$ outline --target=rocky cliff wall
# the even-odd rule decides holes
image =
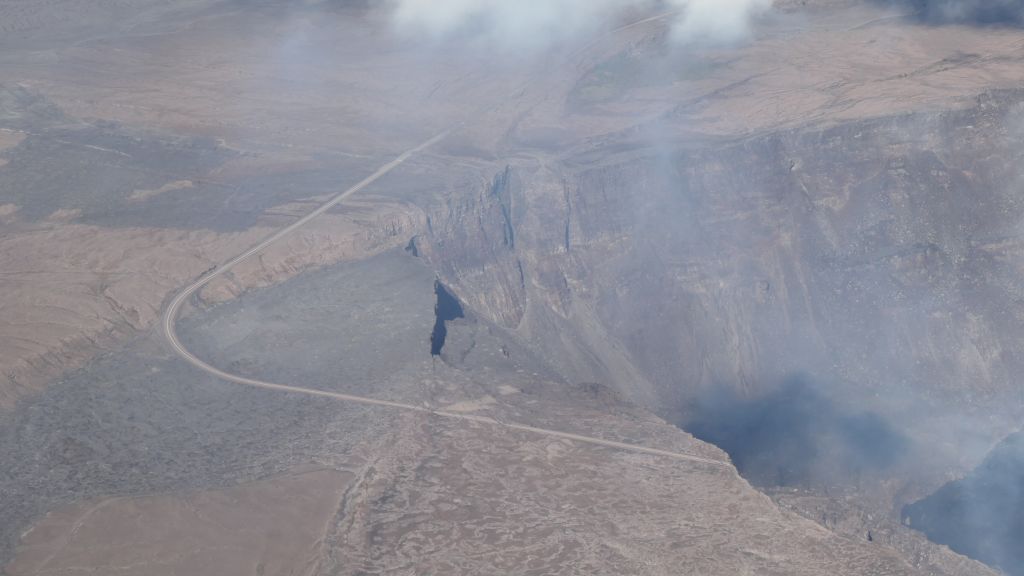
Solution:
[[[1024,115],[1019,92],[987,94],[965,110],[891,117],[825,128],[777,132],[735,142],[682,142],[630,149],[608,146],[551,162],[520,160],[494,170],[496,176],[473,190],[451,192],[444,206],[431,212],[429,231],[416,242],[447,284],[478,315],[515,331],[571,379],[605,381],[635,400],[684,423],[709,406],[753,401],[789,387],[798,378],[843,418],[871,417],[892,424],[906,442],[937,432],[982,445],[1005,431],[1007,424],[991,413],[994,405],[1008,418],[1021,406],[1017,376],[1024,367],[1018,344],[1022,335],[1024,254],[1020,231],[1024,208],[1020,194]],[[956,421],[940,423],[938,417],[952,413]]]

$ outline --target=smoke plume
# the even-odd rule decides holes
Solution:
[[[1010,437],[994,449],[982,464],[966,478],[948,484],[931,496],[904,508],[903,517],[915,528],[924,532],[931,540],[946,545],[958,552],[1000,568],[1011,576],[1024,575],[1024,502],[1024,432]]]
[[[751,33],[752,22],[755,17],[771,8],[771,0],[674,0],[680,9],[680,15],[675,24],[673,31],[673,39],[683,43],[700,42],[717,44],[738,42],[748,37]]]
[[[394,0],[391,8],[393,23],[402,33],[423,34],[436,38],[462,37],[482,41],[490,46],[513,50],[542,48],[565,41],[607,25],[617,16],[628,10],[647,7],[664,9],[673,27],[672,39],[684,43],[729,43],[742,40],[750,35],[753,18],[770,8],[772,0],[458,0]]]
[[[683,423],[683,427],[701,439],[712,443],[727,451],[742,474],[756,484],[767,486],[816,486],[849,485],[879,477],[904,457],[910,448],[910,441],[881,415],[871,412],[849,412],[821,391],[822,385],[815,386],[804,377],[795,376],[771,392],[757,398],[740,398],[723,389],[717,389],[699,401],[699,410],[693,418]]]

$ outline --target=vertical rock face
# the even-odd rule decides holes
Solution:
[[[416,244],[416,250],[439,265],[440,275],[446,278],[458,278],[461,284],[460,297],[474,309],[485,311],[490,318],[505,326],[515,326],[522,320],[525,304],[521,265],[515,249],[515,237],[512,212],[514,206],[522,197],[519,179],[510,168],[505,168],[487,185],[472,193],[455,197],[428,218],[429,242]]]
[[[480,316],[517,331],[571,377],[603,379],[666,415],[687,419],[715,389],[745,398],[762,396],[798,375],[833,402],[853,401],[849,418],[873,418],[874,399],[884,399],[885,419],[910,418],[899,426],[910,429],[925,407],[956,405],[961,414],[994,403],[1019,408],[1014,378],[1024,367],[1016,345],[1022,335],[1024,250],[1019,234],[1024,208],[1018,193],[1024,137],[1024,120],[1018,92],[986,95],[965,110],[862,121],[821,129],[779,132],[731,143],[693,143],[669,149],[606,150],[565,160],[558,169],[525,165],[501,169],[493,182],[452,199],[433,215],[424,250],[456,294]]]

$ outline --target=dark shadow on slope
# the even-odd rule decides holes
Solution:
[[[1021,26],[1024,22],[1024,0],[875,0],[877,4],[881,4],[914,11],[918,19],[924,22],[934,24],[965,24],[993,26]]]
[[[1018,26],[1024,23],[1024,0],[921,0],[923,15],[928,21],[982,24],[997,24]]]
[[[774,391],[756,398],[740,398],[730,393],[720,391],[701,399],[697,404],[696,414],[681,426],[700,439],[713,443],[728,452],[739,470],[749,481],[761,486],[826,487],[836,485],[847,485],[875,477],[898,462],[908,450],[908,440],[877,413],[848,413],[802,378],[792,378]]]
[[[456,298],[439,282],[435,282],[435,293],[437,297],[435,308],[435,324],[430,338],[432,355],[437,356],[441,354],[447,335],[446,322],[464,317],[464,311]]]

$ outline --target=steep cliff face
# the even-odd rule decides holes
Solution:
[[[1011,94],[983,99],[971,110],[935,115],[907,116],[845,125],[826,130],[777,133],[729,146],[674,154],[666,160],[644,159],[625,168],[626,186],[616,186],[607,173],[620,167],[603,167],[582,172],[574,191],[582,206],[588,197],[615,196],[610,205],[580,212],[580,227],[585,237],[595,238],[594,230],[626,230],[615,282],[595,299],[602,319],[627,344],[632,356],[665,395],[681,394],[723,384],[748,393],[796,372],[857,383],[858,387],[889,393],[902,384],[964,399],[1012,392],[1021,363],[1011,344],[1019,339],[1019,228],[1022,215],[1017,190],[1021,143],[1019,112]],[[618,214],[601,223],[601,213]],[[615,192],[602,190],[611,181]]]
[[[979,429],[970,415],[998,404],[1015,412],[1021,398],[1013,375],[1024,369],[1024,359],[1015,348],[1022,335],[1021,280],[1024,263],[1020,233],[1024,207],[1017,191],[1024,139],[1024,114],[1019,93],[1003,92],[986,95],[964,110],[860,121],[829,128],[785,131],[734,142],[692,142],[632,149],[611,147],[569,157],[556,166],[526,161],[500,170],[492,183],[451,199],[431,216],[431,231],[418,241],[447,283],[477,314],[517,332],[569,378],[604,380],[634,399],[684,423],[707,411],[789,390],[796,376],[823,404],[807,406],[810,412],[833,411],[839,420],[852,422],[854,443],[891,440],[887,434],[871,437],[882,424],[902,446],[938,423],[928,419],[954,409],[961,417],[949,435],[998,435],[1002,424],[990,420]],[[806,432],[844,437],[847,429]]]
[[[431,214],[427,221],[427,230],[431,241],[426,243],[414,239],[413,246],[438,263],[446,278],[459,278],[465,289],[459,294],[475,309],[482,311],[495,321],[504,326],[517,326],[522,319],[525,305],[522,267],[516,249],[515,229],[513,225],[513,195],[517,209],[522,197],[520,178],[507,166],[489,183],[450,200],[447,205]]]

